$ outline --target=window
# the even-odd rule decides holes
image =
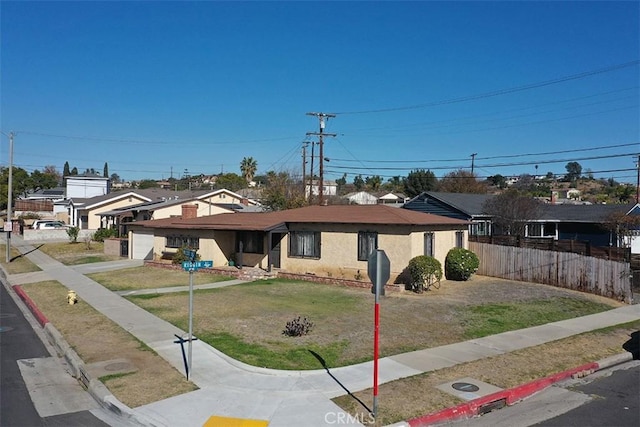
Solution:
[[[461,248],[464,246],[464,232],[462,231],[457,231],[455,235],[455,241],[456,247]]]
[[[527,225],[527,236],[530,237],[540,237],[542,236],[542,232],[543,226],[541,223],[531,223]]]
[[[289,256],[293,257],[312,258],[320,258],[320,232],[302,231],[293,231],[289,233]]]
[[[263,236],[263,232],[251,231],[237,232],[236,245],[236,251],[240,253],[240,241],[243,245],[242,252],[245,253],[251,253],[262,254],[264,253]]]
[[[172,236],[166,236],[166,248],[180,248],[185,247],[193,249],[199,249],[199,237],[180,236],[174,235]]]
[[[426,232],[428,233],[424,233],[424,255],[432,257],[434,257],[434,233],[432,232]]]
[[[471,223],[471,227],[470,234],[480,236],[486,236],[490,235],[490,222],[488,221],[479,221]]]
[[[370,232],[362,231],[358,233],[358,261],[367,261],[370,255],[377,249],[378,245],[378,236],[377,232]]]

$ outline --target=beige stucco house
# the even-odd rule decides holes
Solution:
[[[230,260],[242,266],[258,267],[267,270],[278,269],[285,272],[351,279],[358,277],[366,278],[368,257],[377,248],[385,251],[391,263],[391,280],[395,279],[407,266],[410,259],[419,255],[432,255],[444,264],[446,253],[453,247],[467,247],[467,221],[380,205],[334,205],[328,206],[313,206],[276,212],[230,213],[194,218],[171,218],[129,223],[129,257],[135,259],[159,259],[185,246],[197,249],[202,260],[212,260],[215,266],[228,265]]]

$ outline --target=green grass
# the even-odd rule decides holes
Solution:
[[[466,308],[461,312],[465,329],[465,337],[469,339],[478,338],[508,331],[526,328],[582,316],[593,314],[612,308],[607,305],[586,300],[567,298],[554,298],[556,299],[513,303],[487,304]]]
[[[314,344],[292,347],[288,345],[278,343],[275,350],[258,344],[251,344],[227,333],[205,333],[195,336],[203,341],[230,356],[236,359],[253,366],[290,370],[295,369],[323,369],[322,363],[310,352],[312,351],[321,356],[329,367],[335,366],[340,355],[347,345],[346,341],[339,341],[323,346]]]

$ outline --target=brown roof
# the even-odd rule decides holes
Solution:
[[[315,205],[302,208],[271,212],[227,213],[190,219],[172,218],[128,223],[129,226],[135,225],[152,228],[188,228],[230,230],[258,230],[267,231],[287,223],[313,223],[346,224],[410,225],[466,225],[467,221],[431,214],[382,205],[339,205],[319,206]]]

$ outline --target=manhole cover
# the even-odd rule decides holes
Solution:
[[[10,331],[14,329],[13,327],[4,326],[0,326],[0,333]]]
[[[112,363],[105,366],[104,367],[105,370],[110,372],[119,371],[124,371],[131,370],[133,366],[129,363],[125,362],[115,362],[117,363]]]
[[[464,392],[474,392],[479,391],[479,387],[477,385],[465,382],[458,382],[451,384],[452,385],[450,386],[456,390]]]

